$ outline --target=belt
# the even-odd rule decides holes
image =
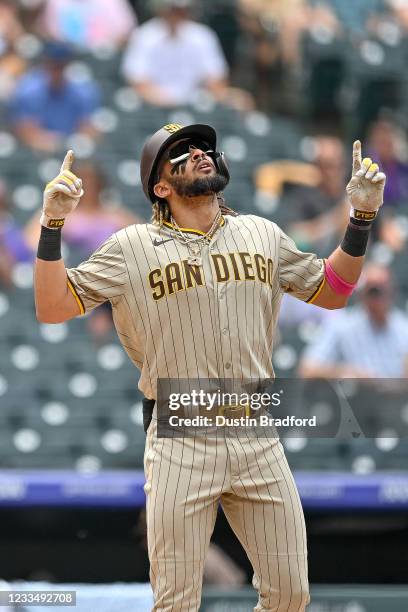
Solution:
[[[155,404],[156,399],[155,401],[154,399],[143,398],[142,402],[143,408],[143,425],[145,433],[147,433],[147,431],[152,419],[153,411]]]
[[[154,408],[156,401],[157,400],[153,399],[143,398],[142,402],[143,410],[143,425],[145,433],[147,433],[148,428],[151,422]],[[228,409],[234,413],[238,407],[229,406],[217,406],[217,414],[221,410],[222,414],[227,413]],[[243,406],[238,406],[240,411],[244,410],[245,416],[250,416],[250,407],[247,405]]]

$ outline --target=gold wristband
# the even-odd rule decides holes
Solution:
[[[352,218],[365,221],[370,221],[374,220],[377,215],[377,211],[370,211],[360,210],[353,208],[351,208],[350,215]]]

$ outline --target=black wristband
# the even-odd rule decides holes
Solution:
[[[41,227],[41,233],[39,243],[38,245],[37,258],[46,261],[56,261],[62,259],[61,250],[61,229],[52,229],[42,226]]]
[[[353,257],[360,257],[365,255],[369,238],[372,222],[368,221],[353,219],[351,219],[347,227],[345,235],[340,246],[343,251]]]
[[[356,226],[357,226],[369,229],[371,228],[373,221],[369,221],[360,219],[355,219],[357,218],[350,217],[350,223]]]

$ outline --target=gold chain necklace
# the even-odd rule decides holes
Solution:
[[[189,265],[193,265],[202,266],[202,257],[201,255],[202,249],[206,240],[211,240],[220,223],[222,215],[221,210],[218,211],[210,228],[205,234],[188,238],[184,234],[172,215],[171,218],[171,222],[179,238],[187,247],[189,252],[189,256],[187,261]]]

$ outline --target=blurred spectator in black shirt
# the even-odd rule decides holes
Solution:
[[[338,241],[346,226],[350,207],[345,201],[345,189],[347,169],[343,144],[337,137],[323,135],[313,139],[314,163],[307,163],[290,160],[284,160],[262,165],[256,173],[256,183],[258,190],[268,193],[278,207],[279,220],[303,250],[316,249],[323,254],[332,247],[332,241]]]

